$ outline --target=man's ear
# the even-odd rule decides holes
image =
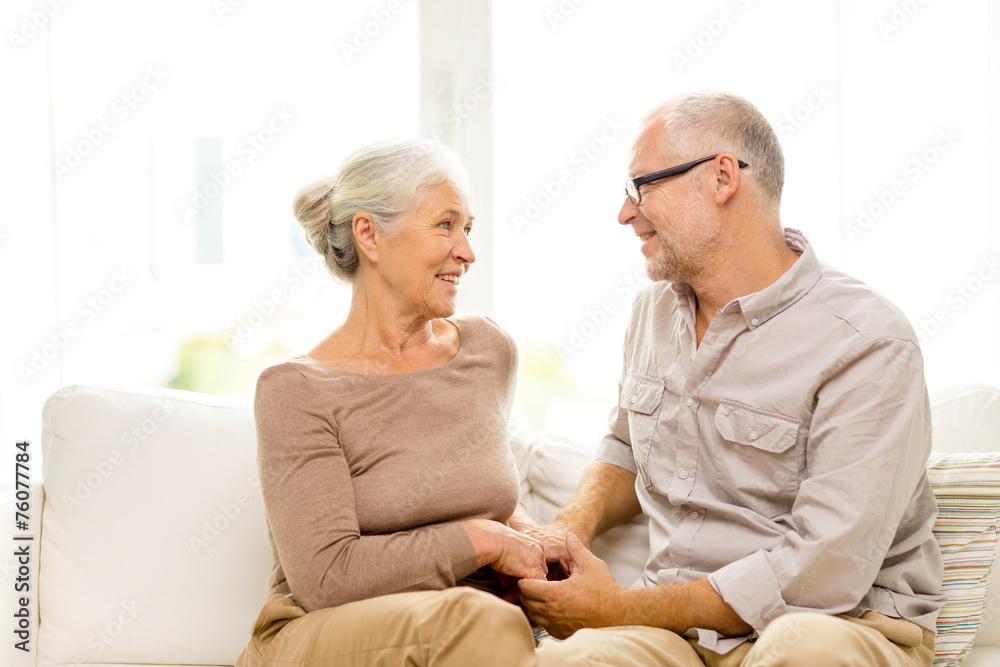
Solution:
[[[722,206],[735,194],[739,186],[741,174],[737,158],[730,153],[721,153],[713,163],[715,167],[714,174],[714,196],[717,205]]]
[[[374,225],[372,218],[368,213],[362,211],[355,214],[352,221],[352,229],[357,247],[358,252],[365,255],[371,263],[377,263],[380,238]]]

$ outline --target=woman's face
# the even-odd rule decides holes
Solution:
[[[416,203],[404,217],[398,234],[384,240],[379,252],[379,269],[390,288],[397,306],[403,316],[430,319],[454,315],[459,284],[475,259],[468,236],[471,231],[473,218],[464,194],[449,182],[444,182],[424,189],[418,194]]]

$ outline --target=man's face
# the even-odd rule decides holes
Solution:
[[[688,172],[641,186],[641,202],[637,207],[626,197],[620,210],[618,219],[620,224],[629,225],[642,242],[641,251],[646,258],[646,272],[651,280],[692,283],[710,264],[713,252],[717,248],[720,231],[713,218],[704,193],[704,170],[710,167],[699,165]],[[629,168],[629,177],[637,177],[695,159],[701,156],[676,155],[667,144],[664,128],[655,122],[640,135],[633,147]]]

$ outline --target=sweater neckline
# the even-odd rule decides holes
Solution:
[[[444,319],[456,326],[459,336],[459,348],[456,354],[449,360],[439,365],[419,370],[404,373],[378,374],[355,373],[334,368],[326,365],[303,353],[294,358],[305,362],[329,375],[362,379],[373,381],[382,381],[395,379],[412,378],[442,372],[458,362],[460,358],[467,354],[467,331],[464,321],[456,316],[453,320],[451,317]]]

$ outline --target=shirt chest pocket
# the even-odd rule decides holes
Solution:
[[[619,407],[628,411],[629,435],[638,470],[644,485],[649,486],[648,462],[651,445],[662,406],[665,386],[662,380],[641,375],[629,373],[621,389]]]
[[[721,401],[714,418],[714,425],[721,439],[720,447],[711,458],[712,474],[718,478],[722,490],[731,495],[734,503],[768,517],[773,517],[790,512],[798,491],[801,447],[797,446],[799,434],[799,422],[794,419],[732,401]]]

